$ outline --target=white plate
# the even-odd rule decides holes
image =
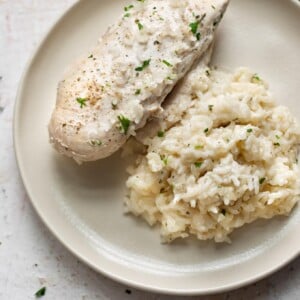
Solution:
[[[300,251],[299,235],[300,209],[296,208],[290,218],[276,218],[270,221],[260,221],[239,230],[232,235],[233,244],[215,244],[211,242],[199,242],[194,240],[178,241],[170,245],[161,245],[157,229],[150,229],[143,221],[122,214],[122,193],[124,181],[121,161],[117,155],[105,160],[78,166],[74,162],[55,153],[48,142],[47,124],[55,102],[57,84],[66,66],[95,43],[98,38],[107,27],[122,11],[125,1],[119,0],[86,0],[81,1],[63,16],[46,37],[35,54],[26,72],[21,84],[16,104],[14,124],[14,134],[16,153],[22,177],[28,193],[37,212],[56,237],[71,251],[90,266],[104,274],[123,283],[145,289],[167,293],[182,294],[201,294],[223,291],[249,283],[273,272],[298,255]],[[278,101],[289,106],[295,115],[300,117],[299,90],[300,9],[296,2],[284,0],[233,0],[221,25],[217,40],[214,62],[223,67],[232,68],[243,65],[251,68],[269,81]]]

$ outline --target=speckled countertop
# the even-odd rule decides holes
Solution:
[[[46,295],[42,299],[70,299],[74,300],[95,299],[180,299],[184,297],[174,297],[148,293],[136,290],[112,281],[98,274],[82,263],[62,246],[43,225],[34,211],[24,190],[17,168],[13,151],[12,132],[12,114],[17,87],[25,64],[38,42],[51,25],[75,0],[0,0],[0,167],[0,300],[19,300],[34,299],[34,293],[43,286],[47,287]],[[232,292],[212,296],[188,298],[201,300],[224,299],[255,299],[272,300],[281,299],[296,300],[300,299],[300,257],[272,276],[252,285]]]

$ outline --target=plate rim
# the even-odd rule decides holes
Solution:
[[[15,100],[13,112],[12,128],[13,138],[13,147],[17,165],[24,188],[32,206],[42,222],[56,239],[70,252],[81,261],[95,271],[113,280],[125,285],[145,291],[170,295],[192,296],[195,295],[207,295],[216,294],[233,290],[258,281],[274,273],[285,266],[300,255],[300,248],[295,250],[293,254],[280,262],[254,276],[241,280],[237,282],[235,281],[230,284],[213,288],[204,289],[200,287],[199,289],[183,288],[165,288],[157,287],[153,285],[139,282],[119,276],[117,272],[102,269],[74,247],[70,241],[66,241],[59,233],[54,224],[48,221],[44,214],[43,210],[38,208],[30,187],[30,183],[26,180],[25,169],[22,162],[22,148],[18,142],[18,131],[20,119],[20,109],[22,102],[22,97],[26,84],[26,80],[34,64],[36,56],[39,54],[40,50],[57,28],[63,19],[69,15],[79,4],[86,0],[76,0],[73,4],[57,17],[53,23],[43,35],[36,47],[31,53],[20,78]],[[300,7],[300,3],[295,0],[289,0],[299,9]]]

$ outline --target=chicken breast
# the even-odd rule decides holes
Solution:
[[[166,97],[176,84],[207,49],[213,40],[215,30],[220,21],[227,6],[229,0],[147,0],[137,1],[125,7],[123,15],[118,22],[110,27],[100,40],[95,48],[70,68],[66,73],[63,80],[59,83],[56,106],[49,125],[50,140],[59,152],[73,158],[78,162],[96,160],[107,157],[119,149],[131,135],[135,135],[136,130],[144,126],[148,118],[158,113],[161,109],[161,104]]]

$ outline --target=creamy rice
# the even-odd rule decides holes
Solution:
[[[136,162],[127,169],[130,175],[127,181],[128,193],[125,203],[128,211],[143,218],[151,225],[159,224],[163,240],[169,242],[177,238],[184,238],[192,234],[202,240],[213,239],[217,242],[230,241],[228,235],[235,229],[260,218],[271,218],[277,215],[288,215],[297,202],[299,193],[299,170],[297,162],[297,147],[300,140],[300,128],[287,107],[276,105],[266,83],[257,75],[246,69],[238,69],[233,74],[204,68],[199,68],[191,73],[176,93],[161,119],[148,125],[147,134],[138,136],[139,142],[132,140],[127,144],[125,152],[131,152],[138,144],[139,152]]]

